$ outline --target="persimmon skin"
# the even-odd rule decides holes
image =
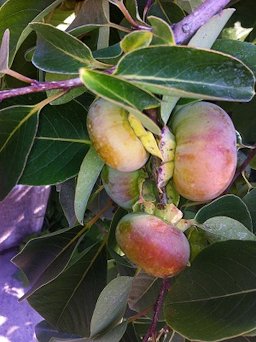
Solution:
[[[182,108],[175,116],[171,126],[176,139],[176,144],[173,179],[177,191],[185,198],[194,201],[205,202],[213,199],[220,195],[229,185],[235,173],[237,162],[236,133],[232,121],[226,112],[221,108],[214,104],[206,102],[198,102]]]
[[[141,268],[147,273],[156,277],[164,278],[175,275],[184,269],[189,262],[190,249],[188,241],[183,232],[172,225],[167,223],[155,216],[143,213],[135,213],[131,214],[128,214],[122,218],[118,224],[116,231],[116,240],[122,250],[131,261]]]
[[[128,112],[122,108],[104,99],[100,98],[92,103],[88,112],[87,121],[87,127],[90,138],[95,149],[100,156],[107,165],[122,172],[129,172],[137,170],[144,166],[148,158],[148,155],[142,144],[131,127],[128,120]]]
[[[136,202],[139,198],[139,188],[138,179],[140,176],[142,170],[138,170],[131,172],[121,172],[110,167],[105,165],[102,171],[101,176],[102,182],[105,190],[111,199],[121,207],[125,209],[131,209]]]

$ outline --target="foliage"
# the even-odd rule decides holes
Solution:
[[[216,10],[205,23],[204,16],[209,15],[201,5],[202,0],[153,1],[131,0],[89,0],[85,1],[63,0],[2,0],[0,4],[0,121],[0,200],[4,199],[16,184],[57,186],[63,218],[59,226],[29,241],[12,261],[26,274],[31,286],[24,296],[33,308],[46,319],[35,328],[38,341],[127,342],[151,338],[155,341],[197,340],[204,341],[255,341],[256,327],[256,239],[256,182],[255,175],[256,131],[255,107],[256,43],[255,5],[254,0],[234,1],[233,7],[222,11],[228,1],[223,0],[215,2]],[[179,195],[170,179],[175,162],[173,145],[161,159],[151,155],[138,176],[136,187],[138,201],[125,211],[112,201],[105,191],[100,176],[104,162],[95,150],[86,127],[86,118],[90,105],[99,96],[137,118],[138,127],[134,131],[147,151],[152,144],[162,153],[161,144],[164,126],[171,128],[173,117],[184,106],[203,100],[214,102],[229,114],[237,131],[237,148],[243,152],[243,160],[238,165],[233,180],[223,194],[209,202],[192,202]],[[183,230],[191,248],[190,265],[164,282],[136,268],[119,248],[115,236],[116,227],[123,216],[132,211],[154,214]],[[157,177],[160,169],[164,174],[165,183],[161,187]],[[178,31],[184,17],[191,22]],[[129,176],[123,186],[129,194]],[[195,20],[200,28],[193,31]],[[206,6],[214,1],[205,0]]]

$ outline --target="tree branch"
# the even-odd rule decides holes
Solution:
[[[178,44],[183,44],[187,42],[203,24],[204,24],[213,16],[221,11],[231,0],[206,0],[191,13],[182,20],[176,24],[175,23],[172,27],[177,45]]]
[[[177,44],[182,44],[188,41],[200,27],[210,19],[214,15],[222,10],[231,0],[204,0],[206,1],[202,4],[194,11],[178,23],[172,26],[175,38]],[[82,81],[78,78],[66,80],[61,81],[45,82],[40,82],[34,81],[30,86],[19,88],[7,90],[0,91],[0,102],[5,99],[22,95],[39,92],[42,92],[55,89],[68,90],[77,87],[83,86]]]

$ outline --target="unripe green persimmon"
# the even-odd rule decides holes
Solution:
[[[89,110],[87,118],[87,127],[90,138],[97,152],[107,165],[122,172],[128,172],[137,170],[145,164],[148,158],[148,155],[141,142],[135,134],[128,120],[128,112],[122,108],[104,99],[100,98],[93,102]]]
[[[173,180],[177,191],[184,197],[193,201],[207,201],[215,198],[223,192],[229,185],[234,175],[237,163],[236,134],[232,121],[226,112],[221,108],[214,104],[206,102],[198,102],[182,108],[176,114],[172,123],[172,127],[176,140],[176,145]]]
[[[154,276],[163,278],[174,275],[178,273],[185,268],[189,261],[190,249],[188,241],[183,232],[172,225],[167,223],[155,216],[143,213],[137,213],[133,214],[128,214],[122,218],[118,224],[116,231],[116,240],[122,250],[130,260],[138,266],[142,268],[145,272]]]
[[[105,190],[111,199],[121,207],[125,209],[131,209],[133,205],[139,198],[139,187],[138,180],[142,171],[138,170],[131,172],[121,172],[110,167],[105,165],[101,173],[101,177]]]

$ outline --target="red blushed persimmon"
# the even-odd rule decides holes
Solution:
[[[87,118],[87,127],[90,138],[95,149],[100,156],[107,165],[122,172],[129,172],[137,170],[144,166],[148,158],[148,155],[139,139],[135,134],[128,120],[128,112],[122,108],[104,99],[101,98],[94,101],[90,107]]]
[[[165,222],[159,218],[155,216],[143,213],[134,213],[132,214],[128,214],[122,218],[118,224],[116,231],[116,240],[122,250],[130,260],[138,266],[142,268],[145,272],[154,276],[163,278],[175,275],[185,268],[189,261],[190,249],[188,241],[183,232],[179,230],[174,226]]]
[[[221,108],[214,104],[206,102],[198,102],[187,106],[178,111],[174,117],[172,124],[172,129],[176,139],[176,145],[173,180],[177,191],[184,197],[190,200],[204,202],[215,198],[221,194],[229,185],[235,173],[237,162],[236,133],[232,121],[226,112]]]
[[[139,198],[139,186],[138,181],[140,174],[144,172],[142,170],[138,170],[131,172],[121,172],[105,165],[101,173],[101,177],[105,190],[111,199],[121,207],[125,209],[131,209],[133,205]]]

